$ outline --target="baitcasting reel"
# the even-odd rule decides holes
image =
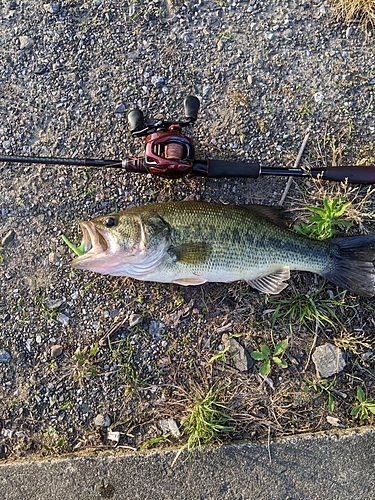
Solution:
[[[135,109],[129,112],[128,116],[128,120],[130,131],[133,137],[146,137],[145,142],[145,150],[144,165],[150,173],[163,177],[174,178],[178,178],[183,176],[192,172],[195,159],[195,148],[192,139],[182,133],[183,127],[191,126],[196,121],[200,105],[199,99],[194,96],[187,96],[184,100],[184,119],[179,121],[161,120],[153,124],[145,123],[143,112],[139,109]]]

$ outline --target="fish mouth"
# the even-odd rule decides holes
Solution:
[[[73,267],[80,268],[84,268],[86,267],[85,263],[90,260],[106,255],[110,250],[110,241],[108,236],[105,231],[98,229],[93,222],[87,221],[79,223],[83,234],[83,238],[82,242],[84,250],[84,254],[74,259],[72,263]]]
[[[109,247],[109,241],[105,238],[105,233],[96,228],[96,226],[91,222],[81,222],[80,226],[83,234],[84,256],[88,253],[94,254],[98,254],[103,253],[107,251]]]

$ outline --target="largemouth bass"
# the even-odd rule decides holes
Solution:
[[[194,201],[152,204],[134,208],[112,215],[99,217],[91,221],[81,223],[85,253],[72,261],[73,267],[116,276],[126,276],[140,280],[189,285],[197,285],[207,282],[231,282],[243,279],[259,291],[270,294],[277,294],[287,286],[291,270],[308,271],[324,277],[331,282],[358,295],[373,296],[375,292],[375,275],[373,261],[375,257],[375,236],[352,236],[321,241],[313,240],[290,230],[282,219],[278,208],[258,205],[234,206]]]

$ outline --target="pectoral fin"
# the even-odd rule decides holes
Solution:
[[[208,244],[201,242],[192,242],[194,243],[189,243],[175,247],[170,248],[168,253],[177,261],[184,264],[197,264],[201,262],[206,259],[209,255],[210,250]]]
[[[259,278],[252,280],[247,281],[249,285],[264,293],[273,294],[278,294],[289,285],[284,282],[290,278],[290,267],[284,267],[277,271],[269,275]]]

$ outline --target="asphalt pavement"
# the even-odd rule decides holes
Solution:
[[[179,461],[172,467],[175,451],[127,454],[112,456],[85,456],[39,461],[0,464],[0,499],[5,500],[99,500],[103,499],[156,500],[172,499],[191,500],[369,500],[375,499],[375,428],[345,434],[315,435],[285,440],[262,445],[246,443],[207,449],[194,455],[190,462]]]

